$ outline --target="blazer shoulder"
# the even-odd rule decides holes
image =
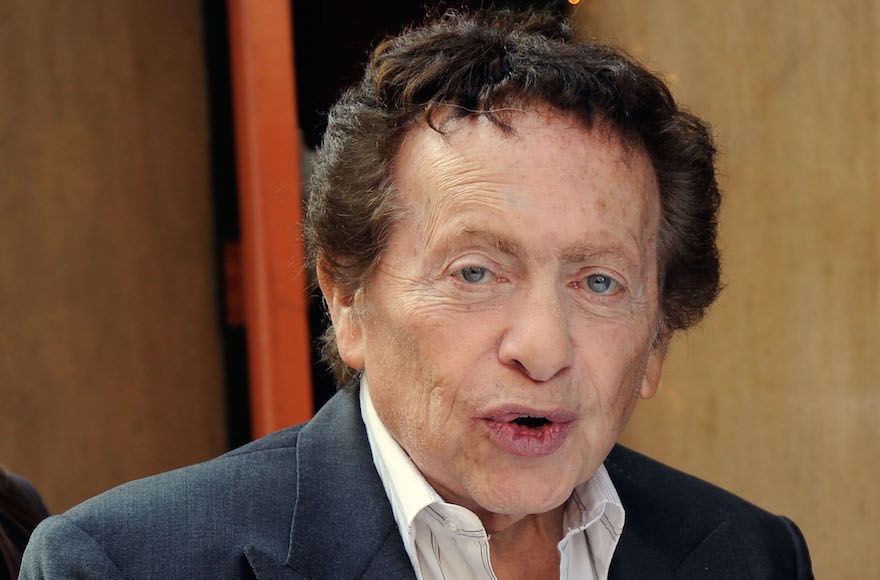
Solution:
[[[271,433],[232,450],[217,458],[232,457],[254,453],[283,449],[296,449],[300,431],[310,423],[306,422]]]
[[[225,577],[238,574],[245,564],[243,546],[252,545],[283,560],[289,546],[289,532],[297,495],[297,444],[301,426],[295,426],[269,435],[211,460],[123,484],[86,501],[63,514],[46,520],[34,535],[35,548],[29,564],[41,569],[57,565],[76,571],[92,560],[119,567],[123,576],[161,577],[173,569],[175,577]],[[71,563],[60,546],[67,544],[82,551],[82,558]]]
[[[277,492],[285,487],[291,487],[290,503],[295,499],[296,456],[298,437],[303,425],[297,425],[271,434],[209,460],[122,484],[84,502],[68,511],[66,515],[81,523],[86,522],[94,515],[110,516],[121,508],[128,512],[141,509],[145,518],[149,512],[154,513],[153,520],[165,514],[171,516],[180,508],[215,503],[231,510],[261,500],[260,490],[274,490],[270,497],[285,497]]]
[[[80,529],[67,516],[57,515],[44,520],[34,533],[23,556],[19,579],[28,579],[78,577],[113,578],[122,578],[122,572],[91,536]],[[55,549],[56,546],[63,546],[63,549]]]
[[[715,577],[727,577],[720,568],[728,561],[734,577],[742,577],[743,566],[748,566],[750,577],[759,578],[783,577],[812,578],[809,554],[803,536],[795,524],[786,518],[771,513],[719,487],[666,465],[618,444],[604,462],[625,509],[626,519],[622,543],[635,539],[665,555],[671,568],[680,570],[699,562],[711,562]]]
[[[678,470],[621,445],[616,445],[604,463],[626,508],[630,509],[627,503],[636,507],[642,504],[650,504],[653,510],[670,510],[680,514],[684,518],[690,516],[705,520],[708,513],[719,519],[748,513],[759,518],[768,516],[774,519],[778,517],[728,491],[697,477]]]

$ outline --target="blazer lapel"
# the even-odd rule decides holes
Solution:
[[[650,578],[654,580],[673,579],[675,576],[668,560],[668,555],[659,552],[655,545],[647,541],[637,533],[627,529],[625,523],[623,533],[614,554],[609,571],[609,580],[626,580],[634,578]]]
[[[313,578],[416,579],[404,547],[380,478],[373,464],[365,429],[360,414],[357,393],[349,390],[338,393],[300,432],[297,442],[297,497],[291,529],[289,553],[283,565],[253,548],[246,549],[246,556],[258,578]]]

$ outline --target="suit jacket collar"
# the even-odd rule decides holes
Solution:
[[[246,549],[246,555],[258,578],[313,578],[416,579],[403,545],[379,476],[373,464],[356,392],[347,389],[334,396],[300,432],[297,441],[297,493],[287,558],[283,566],[253,547]]]
[[[675,578],[674,572],[667,555],[658,551],[656,545],[632,531],[626,531],[626,525],[612,559],[609,575],[609,580],[621,580],[635,578],[652,578],[652,580],[663,580]]]

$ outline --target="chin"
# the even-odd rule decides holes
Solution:
[[[536,478],[522,478],[516,482],[490,482],[486,493],[481,498],[476,496],[477,502],[481,508],[494,514],[513,516],[522,516],[549,512],[563,504],[568,500],[576,484],[569,485],[562,482],[558,477],[545,477]]]

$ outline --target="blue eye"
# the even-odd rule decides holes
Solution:
[[[491,277],[491,272],[486,268],[478,266],[468,266],[459,270],[458,273],[463,280],[468,283],[477,284],[485,282]]]
[[[619,283],[611,277],[601,274],[592,274],[586,278],[586,284],[589,288],[589,289],[598,294],[603,294],[607,295],[614,294],[619,290]]]

